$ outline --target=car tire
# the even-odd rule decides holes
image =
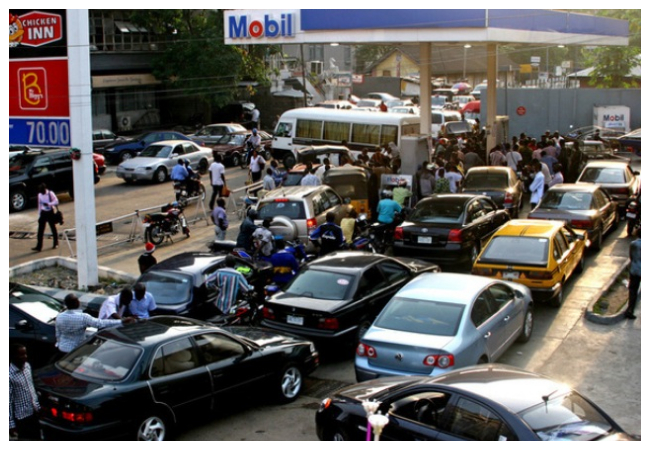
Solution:
[[[594,241],[594,250],[599,252],[602,248],[603,236],[603,231],[601,227],[597,233],[596,237]]]
[[[136,440],[141,441],[164,441],[169,438],[170,432],[171,431],[170,424],[166,416],[157,412],[146,415],[141,421],[140,419],[136,432]]]
[[[564,280],[563,279],[560,289],[558,293],[555,297],[552,298],[550,303],[552,307],[560,308],[564,302],[563,289]]]
[[[198,165],[198,170],[200,174],[205,175],[207,172],[209,167],[207,159],[201,159]]]
[[[342,428],[338,427],[336,428],[331,430],[327,432],[326,437],[327,435],[327,440],[332,441],[348,441],[350,440],[348,435]]]
[[[521,333],[518,338],[516,342],[524,343],[528,342],[531,338],[534,327],[534,316],[532,308],[532,304],[526,311],[525,314],[524,321]]]
[[[618,228],[620,220],[620,216],[618,212],[618,210],[615,214],[614,220],[611,226],[609,231],[612,232],[613,232]]]
[[[286,155],[283,159],[283,164],[286,170],[290,170],[296,163],[296,160],[292,153],[288,155]]]
[[[474,243],[471,248],[469,254],[468,269],[471,271],[473,267],[474,263],[478,257],[480,253],[480,247],[479,243]]]
[[[150,242],[155,245],[159,245],[163,242],[165,237],[161,228],[159,225],[152,225],[148,227],[145,233],[145,237],[146,241]]]
[[[133,158],[135,156],[129,151],[124,151],[120,153],[119,157],[119,161],[122,162],[126,161]]]
[[[165,169],[161,167],[160,167],[154,172],[153,176],[153,180],[154,182],[159,184],[164,182],[167,178],[167,173]]]
[[[10,192],[10,209],[17,212],[26,209],[28,203],[28,199],[26,195],[24,190],[20,189],[16,189]]]
[[[273,221],[271,222],[270,229],[274,235],[278,235],[282,236],[285,242],[294,240],[298,238],[298,228],[296,224],[289,218],[285,216],[278,216],[273,218]]]
[[[232,166],[235,167],[239,166],[241,156],[237,153],[236,153],[232,155],[231,160]]]
[[[303,376],[301,370],[294,364],[289,364],[283,368],[277,380],[276,390],[278,401],[281,403],[288,403],[294,401],[298,396],[302,388],[303,380]]]
[[[265,150],[264,149],[263,156],[266,161],[270,161],[272,157],[272,156],[269,150]]]

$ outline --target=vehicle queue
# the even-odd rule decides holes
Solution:
[[[584,252],[595,242],[598,251],[604,234],[617,226],[620,216],[609,217],[594,235],[597,219],[571,220],[544,216],[549,221],[509,220],[519,215],[532,174],[531,161],[556,148],[556,159],[569,161],[562,139],[544,136],[538,141],[520,134],[505,151],[520,153],[520,162],[508,170],[506,180],[514,173],[516,180],[503,183],[496,191],[464,193],[470,170],[464,170],[464,156],[472,150],[485,154],[480,133],[449,139],[440,135],[429,158],[413,176],[411,191],[382,234],[358,228],[372,243],[369,254],[348,250],[343,241],[338,252],[301,259],[301,267],[289,283],[269,289],[258,277],[269,271],[269,261],[257,255],[254,247],[236,251],[240,261],[236,268],[257,286],[259,305],[250,304],[248,308],[261,308],[261,325],[276,331],[264,336],[253,330],[233,336],[213,329],[203,321],[215,318],[213,309],[209,315],[198,305],[213,300],[206,278],[226,265],[224,255],[202,255],[220,261],[201,273],[190,290],[174,264],[164,261],[142,276],[148,290],[158,289],[161,298],[175,299],[173,292],[188,292],[189,299],[181,316],[165,316],[148,322],[147,327],[181,328],[190,331],[172,336],[171,342],[183,336],[184,342],[168,349],[162,340],[151,348],[137,348],[146,334],[126,330],[143,324],[128,325],[123,333],[104,331],[55,366],[71,380],[91,387],[85,395],[63,403],[64,390],[53,384],[43,371],[37,377],[37,392],[52,405],[42,423],[52,435],[83,436],[95,426],[105,432],[104,411],[115,404],[110,395],[98,402],[96,389],[106,384],[143,383],[151,388],[154,382],[179,389],[193,382],[198,403],[208,404],[230,391],[213,383],[219,377],[233,381],[245,367],[255,367],[256,353],[265,353],[261,339],[285,342],[284,332],[303,337],[283,348],[302,346],[301,359],[288,360],[263,377],[274,383],[282,401],[294,400],[305,376],[318,365],[318,345],[333,338],[356,347],[357,381],[398,374],[426,374],[432,376],[466,366],[496,362],[500,354],[516,339],[523,343],[530,338],[534,324],[534,304],[546,299],[561,307],[563,282],[584,265]],[[312,233],[327,222],[328,212],[345,207],[346,213],[335,216],[337,227],[349,213],[352,198],[372,199],[371,186],[379,191],[364,213],[374,218],[380,201],[390,200],[396,186],[381,185],[381,175],[400,172],[399,153],[385,141],[384,145],[357,149],[357,158],[339,160],[339,166],[355,166],[367,180],[349,187],[355,192],[341,192],[342,187],[332,186],[333,194],[302,187],[286,196],[281,184],[268,198],[275,213],[268,215],[270,231],[279,226],[305,231],[298,236],[320,248]],[[168,440],[183,402],[158,396],[153,388],[153,403],[167,406],[139,411],[128,422],[124,435],[139,439]],[[484,413],[503,431],[479,433],[480,424],[446,430],[450,435],[427,436],[434,439],[515,439],[517,435],[498,410],[488,407]],[[430,345],[399,369],[386,372],[371,368],[401,346],[411,349],[418,334],[425,334]],[[555,209],[577,210],[568,206],[569,198],[582,200],[580,210],[607,209],[601,206],[617,204],[603,188],[588,202],[580,192],[569,191],[566,202],[556,204]],[[461,400],[449,393],[437,412],[440,418],[458,414]],[[466,256],[466,265],[452,277],[437,272],[447,271],[453,251]],[[333,433],[326,424],[319,424],[320,439],[353,439],[342,427]],[[210,392],[197,392],[201,372],[212,377]],[[594,436],[621,435],[622,431],[610,418],[611,425]],[[539,439],[557,439],[562,433],[534,429]],[[379,245],[379,238],[390,255],[370,254]],[[305,168],[323,163],[327,153],[307,163]],[[473,285],[471,292],[454,293],[454,287]],[[308,194],[311,204],[302,207],[296,199]],[[531,215],[550,206],[543,199]],[[264,211],[264,196],[251,211]],[[509,317],[510,328],[499,326],[503,315]],[[425,421],[418,407],[411,420]],[[133,370],[140,353],[150,355]],[[402,429],[401,440],[415,437]],[[128,344],[128,349],[119,348],[115,340]],[[301,209],[285,214],[294,203]],[[508,167],[504,164],[493,167],[497,172]],[[305,129],[298,122],[289,129]],[[282,235],[287,243],[297,237]],[[361,126],[352,124],[350,133]],[[490,187],[500,184],[493,178]],[[126,351],[129,358],[117,357]],[[436,302],[429,301],[435,291]]]

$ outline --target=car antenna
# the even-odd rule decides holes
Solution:
[[[548,402],[551,396],[557,392],[557,389],[555,390],[549,394],[544,396],[542,396],[542,400],[544,401],[546,409],[546,413],[548,413]]]

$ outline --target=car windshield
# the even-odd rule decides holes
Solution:
[[[497,188],[508,188],[508,176],[504,173],[487,173],[475,174],[469,173],[465,180],[464,187],[468,189],[484,189],[491,190]]]
[[[460,223],[464,210],[464,202],[453,201],[447,201],[444,199],[437,199],[434,201],[428,201],[418,204],[408,218],[410,220],[415,222],[432,223]]]
[[[88,378],[104,381],[118,381],[124,379],[134,367],[142,352],[141,348],[98,337],[94,337],[89,341],[63,357],[56,364],[61,370]]]
[[[15,290],[10,293],[10,304],[32,317],[44,323],[53,323],[56,317],[63,309],[63,305],[59,302],[43,294],[38,293],[24,292],[19,290]]]
[[[578,182],[589,182],[603,184],[622,184],[626,183],[624,171],[618,168],[591,167],[587,167],[579,179]]]
[[[144,283],[147,291],[153,295],[157,305],[171,305],[184,303],[192,299],[193,280],[190,275],[172,272],[154,271],[148,271],[141,277],[140,281]]]
[[[592,201],[592,194],[584,192],[571,192],[549,191],[543,198],[539,206],[539,208],[565,210],[587,210],[592,209],[591,203]]]
[[[512,236],[496,236],[491,240],[481,256],[479,262],[484,263],[497,263],[513,265],[522,265],[543,266],[547,266],[549,247],[549,240],[546,238],[530,237]]]
[[[343,300],[347,298],[354,279],[352,275],[342,274],[327,271],[312,269],[307,269],[299,273],[290,283],[286,288],[285,292],[292,295],[327,300]]]
[[[431,99],[431,105],[434,106],[445,106],[443,105],[447,102],[447,98],[444,96],[432,96]]]
[[[575,392],[568,392],[519,413],[520,417],[532,428],[543,441],[587,441],[596,440],[612,432],[612,426],[606,418],[584,398]]]
[[[166,145],[150,145],[138,155],[141,157],[168,158],[170,155],[173,147]]]
[[[464,306],[441,301],[423,300],[395,297],[388,304],[375,321],[374,326],[392,330],[439,336],[455,336],[464,310]]]
[[[262,220],[267,219],[272,219],[277,216],[285,216],[292,220],[306,219],[304,204],[302,201],[290,201],[286,199],[276,199],[271,201],[261,203],[258,208],[258,218]]]

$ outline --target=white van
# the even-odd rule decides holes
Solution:
[[[442,128],[445,123],[455,121],[462,121],[462,116],[459,111],[449,110],[432,109],[431,113],[432,119],[431,131],[434,137],[437,137]]]
[[[411,114],[383,113],[354,110],[329,109],[325,108],[299,108],[284,112],[279,120],[274,133],[272,151],[274,158],[282,162],[286,168],[290,168],[296,163],[297,157],[296,150],[302,147],[316,145],[333,144],[340,145],[344,140],[346,146],[352,151],[355,157],[366,147],[371,153],[378,147],[393,142],[399,146],[404,135],[419,135],[419,116]]]

